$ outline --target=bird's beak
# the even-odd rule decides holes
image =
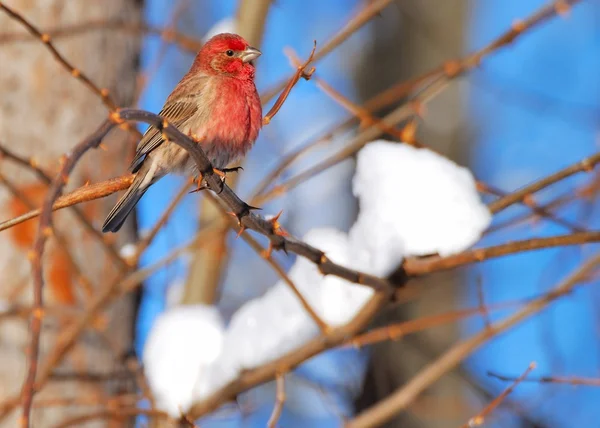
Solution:
[[[242,62],[247,63],[256,59],[257,58],[261,55],[261,51],[255,48],[248,46],[245,50],[241,52],[241,56],[240,57],[242,61]]]

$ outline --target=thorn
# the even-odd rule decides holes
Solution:
[[[451,60],[453,61],[446,61],[443,65],[444,72],[448,78],[452,78],[456,76],[462,71],[462,67],[460,63],[455,60]]]
[[[400,135],[403,142],[405,142],[409,144],[413,144],[415,140],[415,136],[417,128],[417,124],[415,120],[411,120],[402,130]]]
[[[203,184],[202,183],[203,179],[202,174],[199,174],[197,178],[196,179],[192,178],[190,181],[190,185],[191,184],[195,181],[197,182],[197,187],[196,189],[189,192],[189,194],[198,192],[208,189],[208,186]]]
[[[236,236],[236,239],[240,237],[244,232],[247,228],[243,225],[242,224]]]
[[[526,25],[522,20],[518,19],[513,22],[512,27],[513,31],[517,33],[521,33],[522,32],[526,29]]]
[[[195,189],[188,192],[188,194],[190,194],[202,191],[208,189],[208,186],[204,185],[200,186],[199,186]]]
[[[121,117],[119,112],[118,111],[114,111],[109,114],[109,118],[113,123],[118,124],[122,124],[125,122]]]
[[[247,211],[258,210],[262,210],[262,208],[258,207],[251,206],[247,204],[245,204],[245,209],[249,210]]]
[[[238,224],[238,226],[240,229],[244,227],[241,222],[241,220],[242,216],[235,213],[236,212],[228,211],[227,214],[233,217],[237,220]]]
[[[267,221],[272,225],[273,231],[274,234],[280,236],[289,236],[289,234],[281,225],[279,221],[280,216],[283,212],[283,210],[282,209],[279,213],[272,218]]]
[[[265,258],[266,259],[270,259],[272,255],[273,247],[273,246],[272,242],[269,242],[268,247],[266,250],[261,251],[261,257]]]

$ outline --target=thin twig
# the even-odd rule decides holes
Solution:
[[[317,51],[314,56],[314,62],[318,61],[326,56],[377,15],[386,7],[390,4],[392,0],[375,0],[367,3],[363,9],[359,11],[356,15],[346,22],[346,24]],[[261,96],[264,103],[268,102],[284,89],[286,85],[293,76],[289,76],[277,84],[270,90]]]
[[[125,262],[113,245],[106,241],[100,231],[95,228],[79,207],[73,206],[72,211],[85,228],[105,249],[115,262],[119,263],[121,268],[125,267]],[[33,172],[38,178],[38,179],[48,186],[51,182],[51,177],[44,170],[40,168],[34,158],[26,159],[18,155],[7,148],[0,144],[0,158],[5,157]]]
[[[58,198],[52,206],[52,210],[55,211],[81,203],[94,200],[108,196],[118,191],[127,189],[133,181],[134,175],[128,174],[123,176],[84,186],[76,189],[69,193]],[[41,214],[42,209],[40,208],[11,219],[4,221],[0,223],[0,232],[37,217]]]
[[[389,340],[394,341],[401,339],[408,335],[456,322],[478,315],[480,312],[480,307],[470,307],[472,308],[461,309],[445,312],[440,314],[430,315],[384,326],[370,330],[346,341],[343,346],[358,348],[359,349],[371,345]],[[494,311],[510,309],[530,302],[535,298],[528,298],[519,300],[503,302],[485,307],[489,311]]]
[[[75,78],[83,83],[91,91],[99,97],[109,110],[114,110],[118,107],[111,97],[108,88],[100,88],[84,73],[75,67],[61,54],[58,51],[52,42],[50,34],[43,33],[39,30],[23,16],[0,1],[0,8],[14,20],[26,28],[29,33],[42,42],[51,53],[57,62],[62,66]]]
[[[194,54],[198,52],[203,45],[202,41],[190,36],[181,33],[172,28],[161,28],[150,25],[146,23],[134,23],[126,21],[118,20],[109,21],[105,20],[90,20],[90,21],[49,29],[43,32],[50,35],[54,39],[69,37],[96,31],[121,31],[137,35],[142,35],[147,34],[159,36],[164,42],[176,44],[182,49]],[[0,44],[16,42],[25,42],[33,40],[30,36],[20,33],[4,33],[0,35]]]
[[[525,200],[528,196],[570,176],[580,172],[591,172],[600,161],[600,153],[597,153],[565,168],[555,173],[533,183],[515,192],[509,194],[489,204],[488,207],[491,212],[495,214],[518,202]]]
[[[71,64],[56,48],[52,42],[50,35],[41,31],[22,15],[6,5],[4,2],[0,1],[0,10],[2,10],[11,18],[26,28],[29,33],[41,41],[42,44],[47,48],[58,63],[64,68],[76,79],[82,82],[88,89],[99,97],[104,105],[111,111],[115,111],[119,107],[110,96],[110,91],[106,88],[100,88],[82,71]],[[135,127],[131,127],[128,123],[124,123],[122,128],[141,138],[141,135]]]
[[[528,375],[536,366],[535,362],[531,362],[526,371],[519,377],[507,388],[499,395],[493,400],[479,413],[475,416],[469,419],[469,421],[460,428],[470,428],[483,425],[486,421],[487,416],[497,408],[502,402]]]
[[[267,426],[269,428],[276,428],[283,409],[284,404],[286,399],[284,373],[280,373],[276,375],[276,396],[275,405],[272,413],[268,421]]]
[[[317,44],[315,39],[313,48],[307,60],[303,63],[297,66],[297,72],[292,76],[272,107],[269,111],[263,118],[263,125],[268,125],[272,119],[278,112],[293,88],[301,78],[309,81],[315,70],[313,66],[308,72],[306,69],[310,64],[313,61]]]
[[[585,386],[600,387],[600,378],[590,378],[575,376],[568,376],[564,377],[560,376],[543,376],[543,377],[523,379],[524,382],[537,383],[542,383],[565,384],[576,386]],[[513,382],[518,378],[510,376],[501,375],[494,372],[488,371],[487,375],[502,381]]]
[[[517,253],[561,246],[578,245],[593,243],[600,241],[600,231],[591,231],[589,232],[576,233],[545,238],[536,238],[519,241],[511,242],[491,247],[471,250],[445,257],[435,256],[420,258],[411,257],[404,260],[403,266],[407,274],[412,275],[417,275],[451,269],[456,267]]]

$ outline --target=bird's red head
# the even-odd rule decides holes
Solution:
[[[208,74],[218,74],[225,75],[241,79],[254,79],[255,70],[253,60],[262,54],[258,49],[251,47],[245,39],[238,35],[229,33],[223,33],[215,36],[206,42],[196,57],[193,68]]]

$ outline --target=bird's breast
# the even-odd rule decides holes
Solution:
[[[226,150],[245,152],[250,148],[256,139],[262,123],[262,110],[258,95],[252,82],[239,82],[234,79],[225,79],[210,88],[210,93],[205,95],[210,99],[208,105],[204,105],[204,110],[208,110],[204,120],[200,123],[197,134],[201,137],[204,144],[218,146]]]

